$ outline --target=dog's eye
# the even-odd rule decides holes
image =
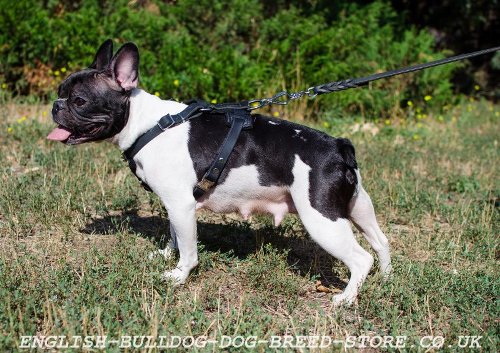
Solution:
[[[77,97],[74,99],[74,103],[78,106],[83,106],[86,102],[83,98],[79,97]]]

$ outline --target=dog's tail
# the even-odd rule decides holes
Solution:
[[[357,172],[358,166],[355,157],[355,150],[350,140],[343,138],[338,138],[338,145],[339,151],[347,168],[345,176],[348,183],[356,186],[356,191],[359,182],[357,177],[358,173]]]

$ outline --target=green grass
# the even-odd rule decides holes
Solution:
[[[496,351],[499,345],[499,301],[498,250],[500,181],[499,170],[500,108],[483,102],[475,102],[452,108],[439,122],[431,117],[391,125],[327,119],[320,127],[333,135],[349,137],[355,144],[365,186],[373,199],[381,226],[389,238],[393,254],[394,275],[386,284],[374,269],[362,289],[357,304],[347,308],[331,308],[331,295],[315,291],[316,279],[332,289],[343,289],[349,274],[345,267],[318,248],[308,237],[297,218],[289,216],[280,227],[274,229],[270,218],[261,216],[248,223],[233,215],[199,214],[200,264],[183,287],[174,288],[160,280],[161,272],[175,266],[175,261],[145,260],[146,254],[166,242],[169,219],[156,196],[144,192],[121,159],[119,151],[107,143],[84,145],[72,148],[46,141],[44,137],[52,127],[45,106],[6,104],[1,107],[0,141],[0,351],[18,350],[21,335],[105,335],[115,338],[125,335],[190,335],[211,337],[253,335],[265,340],[274,335],[326,335],[342,340],[348,335],[408,335],[405,351],[426,351],[418,343],[422,336],[444,336],[444,351],[455,351],[459,335],[482,336],[480,342],[483,352]],[[257,351],[275,351],[265,345],[259,345]],[[203,351],[213,351],[209,344]]]

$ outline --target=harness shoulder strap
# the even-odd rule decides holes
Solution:
[[[167,114],[160,119],[155,126],[143,134],[133,143],[131,147],[124,151],[123,156],[132,171],[140,181],[143,187],[148,191],[152,191],[148,185],[137,176],[136,172],[137,166],[134,160],[135,155],[145,146],[164,131],[201,115],[205,112],[217,113],[226,115],[226,121],[231,127],[214,161],[208,170],[204,175],[201,181],[197,183],[193,191],[195,199],[199,198],[215,185],[221,174],[233,149],[242,130],[251,128],[253,124],[253,119],[247,107],[249,102],[218,104],[212,105],[204,101],[196,100],[189,104],[184,110],[177,114],[173,115]]]
[[[203,110],[208,108],[209,104],[203,101],[196,101],[177,114],[173,115],[167,114],[160,119],[155,126],[146,132],[137,139],[130,148],[129,148],[123,153],[127,160],[131,160],[142,148],[159,135],[169,128],[179,125],[189,120],[197,117],[203,113]]]

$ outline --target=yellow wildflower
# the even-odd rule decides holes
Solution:
[[[6,83],[2,83],[1,87],[2,89],[6,89],[7,88],[7,84]]]
[[[414,134],[413,137],[414,140],[419,140],[420,138],[421,137],[417,134]]]
[[[428,95],[424,96],[424,99],[426,102],[431,100],[432,98],[432,96],[431,95]]]
[[[59,70],[63,73],[64,73],[68,70],[64,67]]]
[[[12,133],[13,129],[12,127],[8,127],[7,130],[8,133]]]
[[[478,91],[480,90],[480,86],[476,84],[475,86],[474,84],[474,88],[477,92]]]
[[[23,121],[27,120],[27,117],[25,116],[23,116],[19,119],[17,119],[17,122],[20,123],[25,122]]]
[[[390,125],[390,123],[391,123],[389,119],[385,119],[385,125]]]
[[[43,111],[42,114],[43,117],[46,117],[47,115],[47,111]]]
[[[279,117],[279,115],[280,115],[278,111],[274,111],[276,112],[273,112],[273,116],[275,117]]]
[[[212,104],[216,104],[217,102],[217,100],[216,99],[212,99],[211,102]]]
[[[181,82],[177,79],[176,78],[173,82],[173,83],[175,87],[179,87],[180,83]]]
[[[413,106],[413,102],[410,100],[408,100],[407,105],[407,106],[412,107]]]
[[[159,97],[160,95],[160,94],[157,90],[154,94],[155,96]]]
[[[329,127],[330,129],[330,125],[329,122],[325,121],[323,123],[323,127],[328,129]]]
[[[60,71],[58,70],[57,69],[54,73],[55,76],[59,76],[60,75]]]

